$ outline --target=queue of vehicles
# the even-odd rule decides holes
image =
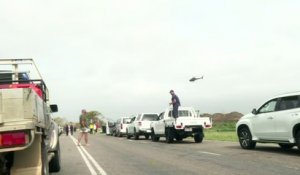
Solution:
[[[276,96],[270,99],[257,109],[253,109],[251,113],[247,114],[240,118],[236,125],[236,131],[241,148],[246,149],[254,149],[257,143],[276,143],[283,149],[291,149],[295,146],[297,146],[300,152],[300,92],[294,92]],[[212,122],[210,118],[199,116],[192,107],[179,107],[179,116],[176,120],[172,115],[172,108],[168,108],[163,112],[158,115],[155,113],[139,114],[133,117],[122,118],[118,120],[116,125],[112,124],[114,131],[111,135],[120,136],[127,136],[128,139],[132,137],[136,140],[142,135],[147,139],[150,137],[153,142],[157,142],[161,137],[165,137],[167,143],[171,143],[175,140],[180,141],[187,137],[193,137],[196,143],[201,143],[204,137],[203,129],[212,127]]]
[[[178,112],[179,115],[177,119],[172,116],[172,108],[168,108],[164,111],[159,114],[157,113],[144,113],[138,114],[132,117],[123,117],[118,119],[116,123],[109,126],[109,123],[107,123],[108,128],[107,131],[107,135],[112,135],[121,137],[126,135],[127,139],[134,138],[132,139],[138,140],[140,136],[144,136],[147,140],[151,137],[152,142],[157,142],[162,137],[166,137],[166,143],[172,143],[176,139],[177,141],[181,141],[185,138],[190,137],[194,138],[196,143],[201,143],[204,137],[204,129],[212,127],[212,120],[208,117],[199,117],[192,107],[179,107]]]

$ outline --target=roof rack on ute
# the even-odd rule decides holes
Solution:
[[[30,88],[36,91],[39,96],[45,101],[48,101],[48,92],[47,88],[37,67],[32,58],[25,58],[23,59],[0,59],[0,89],[13,88]]]

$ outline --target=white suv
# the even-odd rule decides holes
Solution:
[[[126,134],[127,127],[131,120],[131,118],[129,117],[123,117],[119,119],[118,119],[116,123],[116,127],[115,136],[121,137]]]
[[[289,149],[295,146],[297,146],[300,151],[300,92],[296,92],[278,96],[273,98],[265,103],[257,110],[253,109],[252,113],[248,114],[244,116],[238,121],[236,125],[236,129],[240,144],[242,148],[247,149],[254,149],[256,145],[256,142],[267,143],[278,143],[281,148],[285,149]]]
[[[127,137],[128,139],[132,137],[133,136],[135,140],[138,140],[140,135],[144,135],[146,139],[148,139],[151,133],[150,126],[151,122],[158,119],[158,114],[154,113],[143,113],[138,115],[132,119],[131,124],[128,125],[126,133],[127,133]]]

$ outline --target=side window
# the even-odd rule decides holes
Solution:
[[[159,116],[159,120],[163,119],[164,115],[164,113],[161,113]]]
[[[274,99],[266,103],[260,108],[258,113],[263,113],[274,112],[276,107],[277,101],[277,99]]]
[[[280,111],[281,110],[286,110],[295,108],[299,107],[299,96],[288,96],[290,97],[285,97],[281,98],[280,102],[278,106],[278,110]]]
[[[139,121],[141,117],[141,114],[138,114],[138,116],[136,120],[137,121]]]

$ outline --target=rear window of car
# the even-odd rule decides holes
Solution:
[[[153,121],[157,119],[158,117],[158,115],[154,114],[145,114],[142,119],[142,121]]]
[[[192,116],[192,113],[188,110],[179,110],[178,112],[178,116],[181,117],[188,117]],[[169,117],[173,117],[172,112],[173,111],[169,111]]]
[[[131,118],[124,118],[122,123],[127,124],[131,122]]]

